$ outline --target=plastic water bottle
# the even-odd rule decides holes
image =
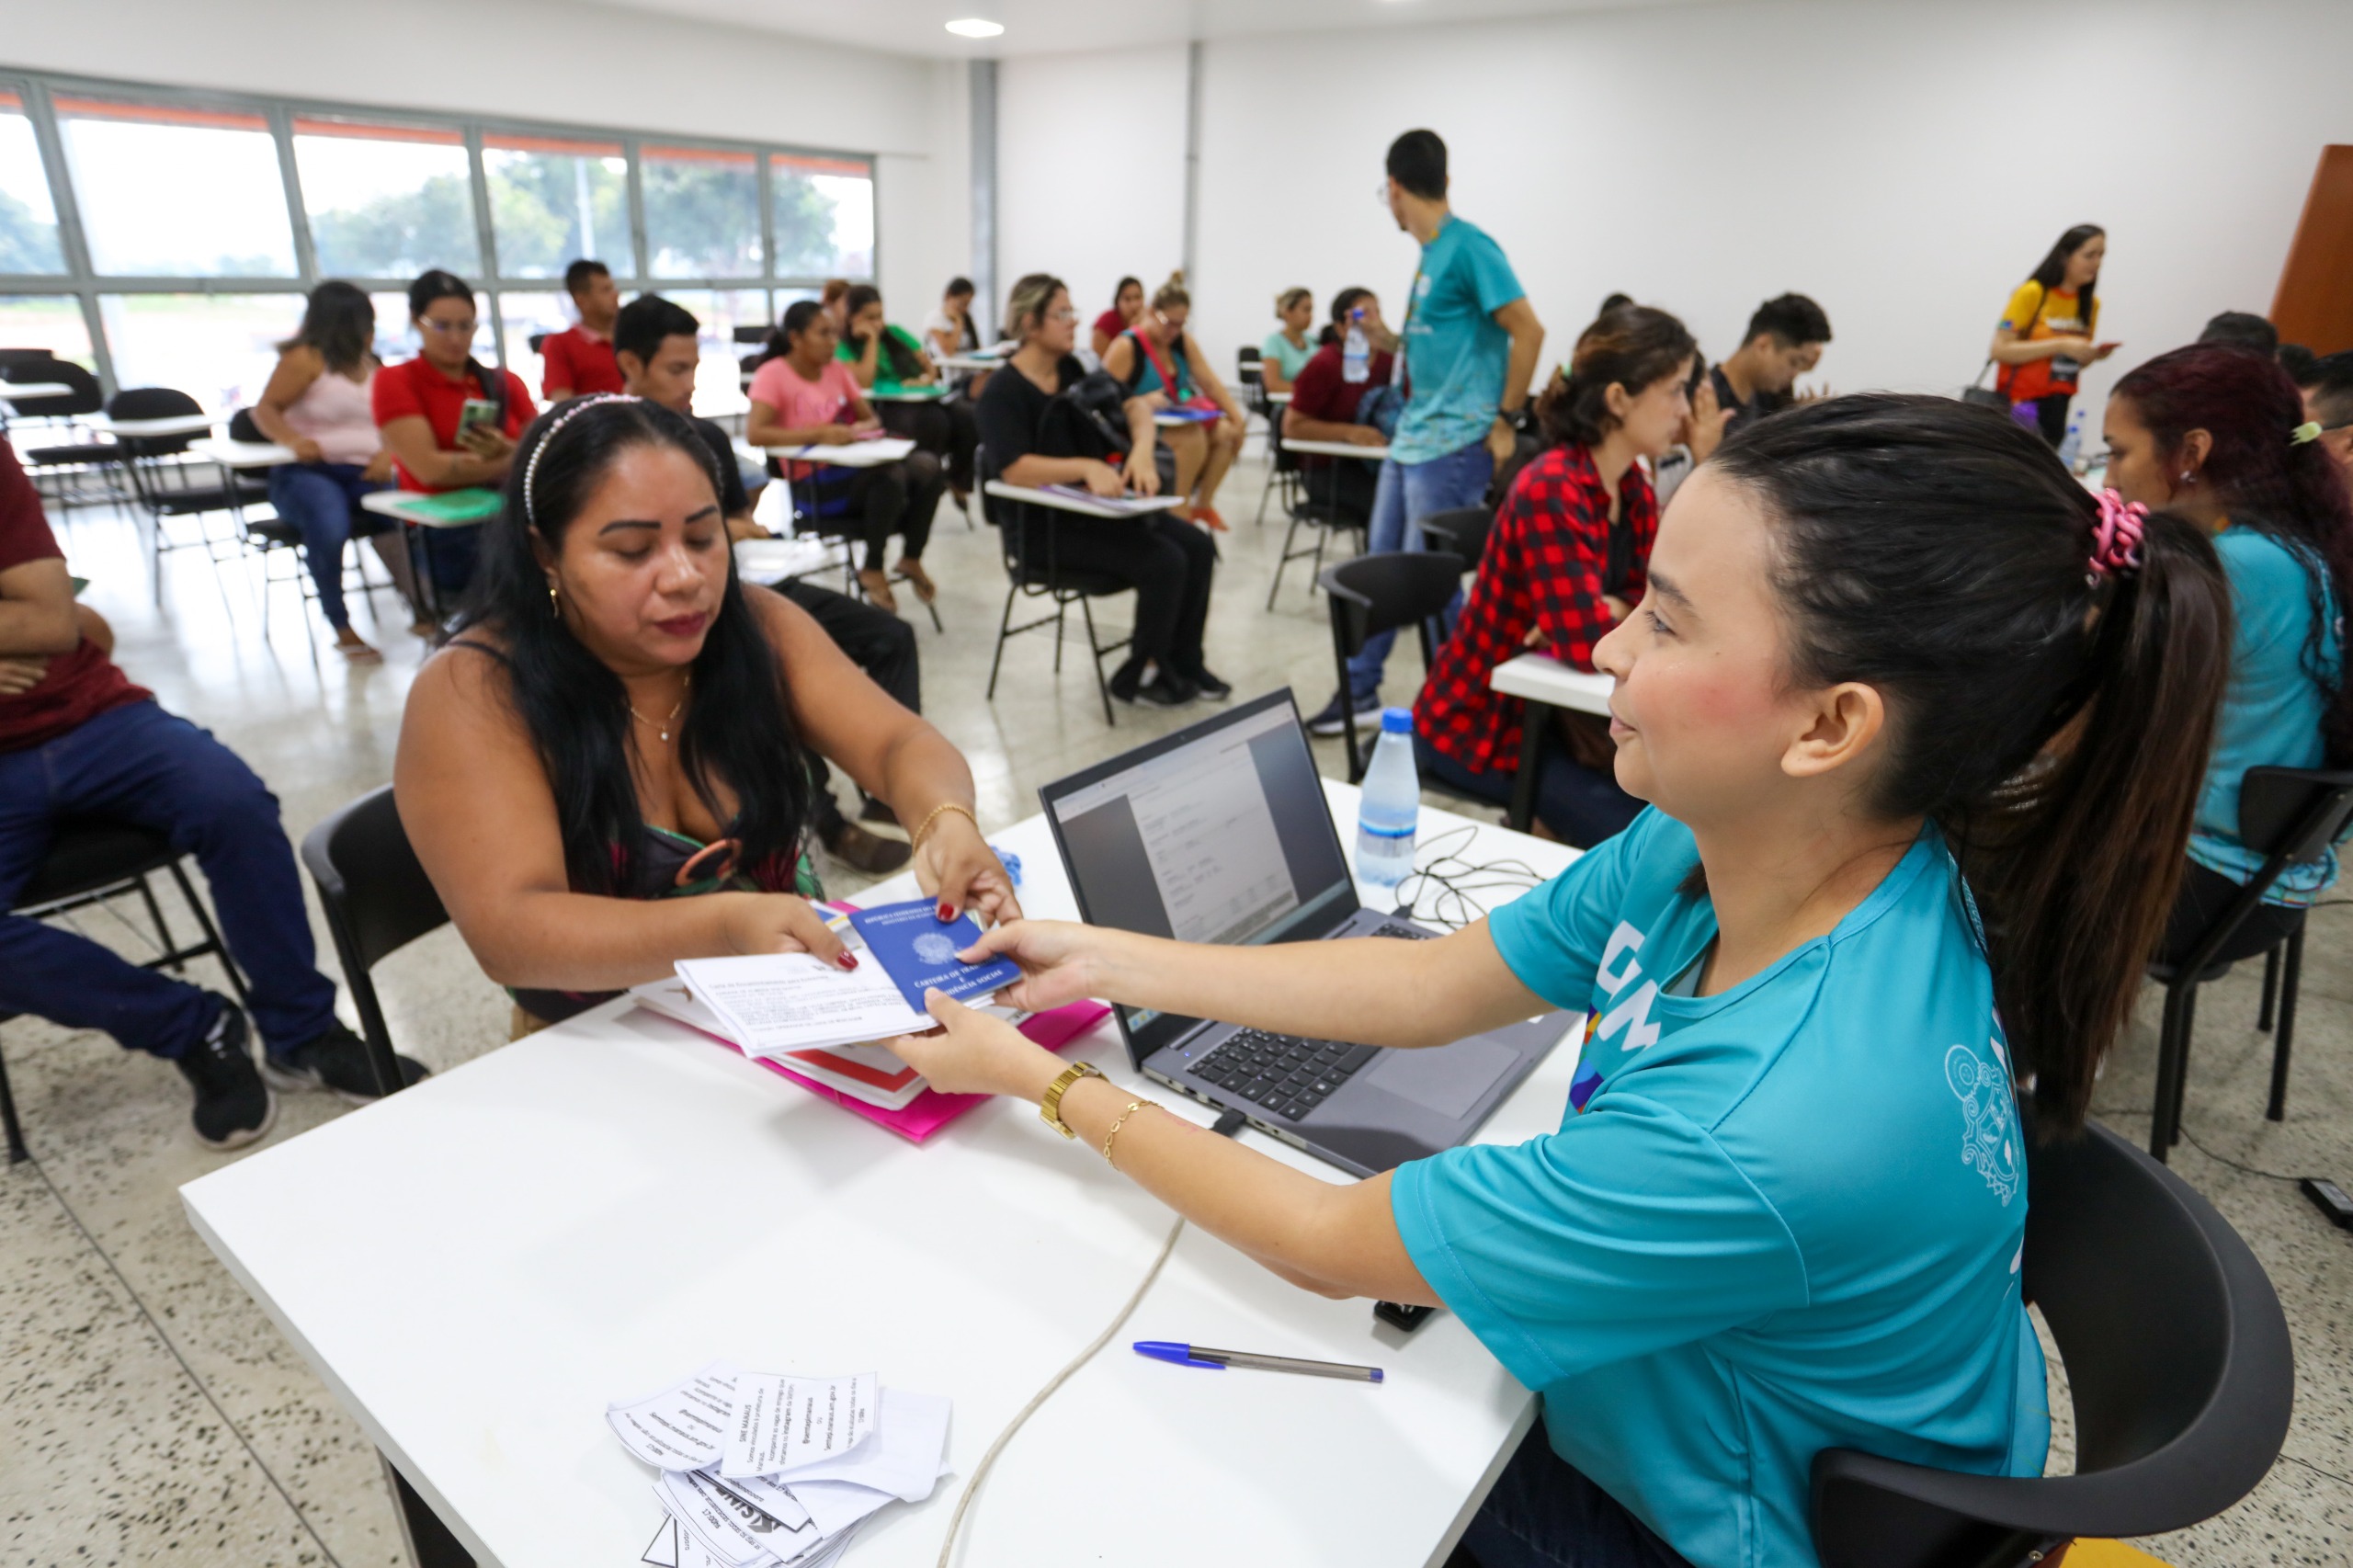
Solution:
[[[1357,879],[1378,887],[1393,887],[1413,870],[1419,807],[1419,787],[1413,744],[1413,719],[1409,709],[1392,707],[1382,710],[1380,735],[1362,785],[1356,858]]]
[[[2079,408],[2072,414],[2063,439],[2058,449],[2058,455],[2064,465],[2071,472],[2082,474],[2081,454],[2084,412]]]
[[[1343,365],[1344,382],[1360,384],[1370,380],[1370,341],[1363,328],[1364,310],[1358,306],[1351,312],[1344,346]]]

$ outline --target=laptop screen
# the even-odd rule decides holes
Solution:
[[[1194,942],[1258,944],[1322,934],[1357,911],[1354,886],[1295,708],[1286,688],[1046,787],[1041,793],[1083,915],[1091,924]],[[1139,1061],[1194,1021],[1120,1008]]]

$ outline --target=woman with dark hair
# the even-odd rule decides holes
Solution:
[[[1159,398],[1159,407],[1193,409],[1214,419],[1170,428],[1160,433],[1177,463],[1176,493],[1187,499],[1180,514],[1222,532],[1226,526],[1213,506],[1218,486],[1239,454],[1246,416],[1188,333],[1189,296],[1178,272],[1155,290],[1149,306],[1101,356],[1103,369],[1124,384],[1132,394]]]
[[[2097,286],[2106,250],[2106,232],[2096,224],[2079,224],[2064,232],[2038,267],[2012,295],[1991,341],[1988,357],[1998,365],[1996,390],[2008,399],[2019,421],[2039,429],[2054,449],[2064,437],[2069,405],[2083,368],[2109,357],[2120,345],[2096,342],[2098,310]]]
[[[1131,276],[1119,279],[1111,306],[1099,315],[1092,325],[1091,346],[1098,363],[1108,351],[1111,343],[1143,315],[1145,305],[1144,288],[1138,278]]]
[[[383,448],[372,410],[371,383],[379,367],[373,349],[375,310],[366,292],[348,281],[328,280],[312,290],[297,334],[278,345],[279,359],[253,409],[253,421],[266,438],[291,449],[295,460],[268,470],[269,500],[278,517],[298,529],[322,614],[335,632],[335,648],[354,663],[381,663],[381,654],[352,628],[343,595],[345,555],[360,497],[386,486],[392,472],[392,454]],[[372,535],[378,551],[413,604],[415,600],[404,549],[397,548],[398,533]],[[417,630],[430,631],[430,624],[419,619]]]
[[[1688,483],[1660,530],[1639,610],[1603,639],[1620,778],[1652,809],[1544,887],[1442,938],[1198,947],[1099,926],[1020,920],[993,930],[969,953],[1012,956],[1025,971],[1006,999],[1031,1009],[1086,995],[1291,1035],[1412,1050],[1562,1007],[1589,1018],[1559,1131],[1518,1143],[1464,1144],[1355,1184],[1318,1179],[1074,1071],[993,1017],[931,997],[945,1031],[895,1043],[937,1088],[1021,1096],[1185,1217],[1288,1281],[1324,1294],[1446,1306],[1543,1403],[1544,1415],[1470,1523],[1463,1545],[1486,1567],[1813,1563],[1808,1471],[1824,1449],[1852,1449],[1939,1471],[2040,1476],[2050,1434],[2042,1360],[2016,1269],[2029,1216],[2024,1141],[2078,1130],[2103,1059],[2122,1035],[2177,881],[2228,658],[2228,587],[2202,528],[2086,493],[2031,431],[1950,399],[1872,395],[1805,404],[1735,436]],[[2031,1084],[2033,1125],[2023,1126],[2013,1085]]]
[[[1523,468],[1496,514],[1472,589],[1456,624],[1434,661],[1415,706],[1415,748],[1420,767],[1449,786],[1501,803],[1510,801],[1521,755],[1526,702],[1489,688],[1495,666],[1532,647],[1591,671],[1597,644],[1641,599],[1659,515],[1641,458],[1655,459],[1691,432],[1690,382],[1697,344],[1677,318],[1649,307],[1625,306],[1600,317],[1581,335],[1569,365],[1540,398],[1537,415],[1551,448]],[[1565,715],[1546,748],[1536,796],[1536,821],[1554,837],[1589,846],[1622,830],[1642,809],[1611,772],[1614,749],[1606,732]]]
[[[849,328],[835,357],[847,366],[860,388],[875,393],[881,424],[892,434],[915,440],[918,449],[942,460],[960,509],[964,507],[972,483],[972,458],[977,437],[971,405],[968,401],[942,399],[938,394],[938,373],[918,339],[903,328],[888,324],[880,290],[871,284],[857,284],[844,297]]]
[[[604,394],[552,410],[529,430],[455,638],[419,675],[407,701],[394,775],[403,824],[438,893],[486,974],[516,992],[518,1032],[578,1012],[628,985],[667,976],[679,958],[802,950],[856,967],[808,900],[821,895],[805,857],[814,756],[833,761],[911,824],[917,879],[948,919],[969,906],[994,919],[1018,914],[1009,880],[976,828],[971,773],[949,742],[871,683],[797,606],[734,574],[713,455],[686,416],[643,399]]]
[[[970,278],[960,276],[951,278],[945,289],[940,305],[925,322],[926,346],[938,358],[944,359],[971,352],[980,347],[980,338],[970,311],[977,290]]]
[[[371,387],[372,412],[385,446],[392,452],[401,489],[428,493],[500,484],[507,476],[517,436],[538,413],[526,386],[513,371],[483,365],[472,353],[478,321],[473,290],[461,278],[436,268],[420,275],[406,290],[411,320],[421,339],[418,358],[379,372]],[[473,570],[481,528],[471,527],[436,528],[428,553],[436,587],[448,592],[464,588]]]
[[[2239,838],[2239,792],[2246,769],[2263,766],[2342,768],[2353,765],[2353,694],[2344,677],[2341,614],[2353,597],[2353,516],[2342,473],[2325,450],[2290,378],[2268,357],[2236,347],[2202,344],[2165,353],[2127,373],[2109,395],[2105,418],[2109,481],[2127,501],[2187,516],[2211,535],[2231,586],[2234,615],[2230,684],[2214,735],[2180,897],[2158,953],[2165,958],[2183,958],[2265,861]],[[2290,866],[2267,892],[2233,957],[2251,956],[2275,945],[2336,876],[2336,857]]]
[[[898,461],[863,468],[771,459],[771,471],[813,493],[803,510],[820,519],[850,518],[849,530],[865,547],[857,580],[869,599],[884,610],[897,609],[886,557],[889,539],[898,533],[904,541],[896,572],[926,604],[934,601],[938,588],[921,562],[944,483],[941,462],[932,452],[918,450]],[[790,306],[767,339],[767,357],[754,373],[744,438],[756,449],[845,444],[879,436],[883,428],[848,367],[836,358],[837,340],[832,314],[816,301],[802,300]]]
[[[1122,405],[1128,450],[1108,460],[1082,451],[1070,437],[1079,420],[1058,418],[1072,407],[1056,400],[1088,376],[1074,353],[1077,316],[1061,279],[1033,273],[1016,281],[1007,302],[1004,325],[1018,346],[991,380],[976,405],[980,433],[994,475],[1017,486],[1083,485],[1098,496],[1160,494],[1152,399],[1131,395]],[[1205,666],[1202,643],[1216,561],[1215,546],[1201,530],[1162,511],[1110,520],[1067,514],[1054,520],[1055,560],[1062,568],[1106,575],[1134,588],[1137,597],[1129,657],[1108,681],[1111,694],[1127,702],[1174,708],[1205,695],[1222,699],[1232,688]]]

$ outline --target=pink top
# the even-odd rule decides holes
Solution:
[[[332,369],[324,369],[283,413],[287,424],[297,433],[318,443],[324,462],[366,465],[382,446],[371,402],[372,369],[368,379],[358,381]]]
[[[767,360],[756,371],[747,393],[750,400],[774,407],[779,425],[788,429],[802,429],[847,422],[858,390],[845,363],[830,359],[816,382],[806,381],[782,356]],[[804,478],[816,465],[791,463],[790,477]]]

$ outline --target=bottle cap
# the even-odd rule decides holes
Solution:
[[[1411,710],[1400,707],[1386,707],[1381,711],[1381,729],[1384,733],[1411,734],[1413,728],[1413,715]]]

